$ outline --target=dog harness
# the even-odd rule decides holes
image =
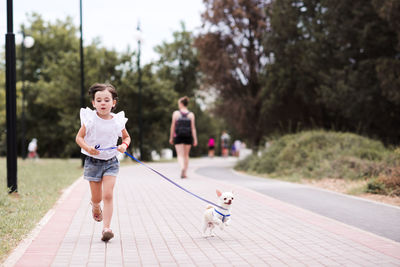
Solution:
[[[220,212],[216,209],[214,207],[214,211],[218,213],[218,214],[222,216],[222,222],[224,222],[226,217],[230,217],[232,215],[229,214],[225,215]]]

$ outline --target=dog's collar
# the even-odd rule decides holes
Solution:
[[[223,214],[216,209],[214,207],[214,211],[218,213],[218,214],[222,216],[222,222],[224,222],[225,218],[231,216],[230,214],[224,215],[226,214]]]

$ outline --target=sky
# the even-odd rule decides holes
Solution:
[[[180,22],[184,22],[187,30],[195,32],[201,25],[201,13],[204,9],[204,5],[201,0],[82,0],[83,12],[83,29],[84,45],[89,45],[94,38],[99,37],[102,45],[110,49],[114,49],[120,52],[125,52],[130,45],[132,51],[137,49],[136,28],[139,20],[142,31],[142,36],[143,40],[141,50],[141,62],[146,63],[159,58],[153,49],[156,45],[160,45],[164,41],[168,42],[173,40],[172,33],[181,29]],[[44,20],[53,22],[57,19],[65,20],[67,16],[72,17],[75,25],[79,26],[80,15],[79,10],[80,0],[13,0],[14,34],[17,34],[21,24],[27,24],[27,14],[34,12],[41,14]],[[4,48],[5,36],[7,32],[7,1],[1,1],[0,10],[0,32],[4,35],[0,39],[0,45]]]

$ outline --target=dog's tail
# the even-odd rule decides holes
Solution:
[[[206,210],[214,208],[212,205],[208,205],[206,208]]]

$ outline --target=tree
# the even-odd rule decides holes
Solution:
[[[25,32],[35,38],[35,44],[25,56],[26,78],[28,82],[27,91],[27,139],[37,138],[39,142],[39,153],[43,156],[49,157],[60,156],[64,157],[73,156],[78,156],[80,152],[78,146],[74,143],[75,136],[80,126],[79,120],[80,96],[79,39],[77,35],[78,29],[72,24],[72,19],[68,18],[64,21],[58,20],[54,23],[45,22],[39,14],[33,14],[30,18],[31,25],[25,28]],[[120,65],[127,57],[100,47],[99,43],[95,42],[85,48],[85,63],[86,67],[85,80],[85,88],[96,82],[113,82],[121,76],[121,71],[116,70],[115,66]],[[85,100],[90,107],[90,101],[88,95]],[[17,61],[21,60],[20,56],[17,52]],[[20,51],[19,46],[16,51]],[[21,73],[18,68],[17,73]]]
[[[195,45],[199,51],[200,68],[204,76],[203,80],[207,88],[214,88],[219,92],[220,104],[217,108],[217,113],[225,119],[228,124],[238,131],[239,135],[248,140],[252,146],[258,146],[262,139],[264,131],[263,129],[264,119],[261,115],[262,101],[261,96],[263,68],[267,57],[262,42],[263,35],[267,30],[267,24],[266,15],[264,11],[269,1],[255,0],[204,0],[206,10],[202,15],[205,31],[196,38]]]
[[[374,1],[316,0],[282,0],[273,2],[267,9],[271,28],[266,37],[264,45],[275,60],[266,69],[263,111],[272,130],[282,125],[283,131],[293,131],[289,125],[295,126],[295,130],[316,127],[356,132],[378,138],[387,143],[399,142],[398,129],[392,127],[400,123],[397,115],[399,111],[397,86],[398,82],[398,52],[395,47],[398,42],[396,31],[391,24],[396,25],[395,16],[390,15],[391,20],[382,19],[381,4],[372,5]],[[394,3],[389,0],[385,3]]]
[[[396,52],[394,52],[392,57],[389,57],[379,60],[376,70],[384,96],[386,96],[388,100],[397,105],[400,105],[400,60],[399,62],[400,56],[400,2],[395,0],[387,0],[383,1],[374,0],[373,2],[374,6],[378,13],[381,18],[387,22],[389,26],[391,31],[396,33],[397,37],[397,43],[394,43]]]
[[[305,1],[282,0],[274,2],[266,9],[270,24],[270,30],[265,34],[264,46],[270,56],[270,60],[266,68],[265,82],[263,89],[263,111],[262,116],[266,117],[265,130],[266,135],[276,132],[291,132],[307,128],[329,126],[330,121],[327,116],[327,112],[321,102],[318,90],[321,73],[325,66],[329,52],[324,51],[325,42],[321,28],[321,6],[318,1],[309,0]]]
[[[151,63],[142,67],[142,124],[143,146],[143,152],[142,159],[146,160],[150,160],[150,154],[152,150],[160,151],[161,149],[169,146],[168,144],[170,116],[170,111],[174,106],[173,99],[177,99],[177,95],[169,83],[159,79],[153,70],[153,66]],[[139,122],[138,99],[139,94],[138,81],[138,71],[132,67],[126,74],[118,85],[120,98],[118,108],[124,110],[128,117],[128,121],[126,127],[132,138],[132,147],[136,150],[139,146]]]
[[[160,56],[160,58],[156,64],[157,68],[157,75],[162,79],[171,83],[174,89],[179,94],[177,95],[192,97],[199,86],[198,83],[198,62],[197,53],[193,46],[193,38],[192,33],[187,31],[183,22],[181,22],[181,31],[177,31],[173,32],[173,40],[171,43],[163,42],[163,44],[156,46],[155,50]]]
[[[332,113],[342,118],[341,125],[344,129],[360,133],[380,139],[386,143],[399,143],[398,129],[392,125],[399,125],[400,121],[397,115],[400,110],[399,102],[394,102],[391,95],[393,91],[392,86],[396,84],[391,75],[385,77],[388,66],[395,67],[396,61],[398,38],[394,29],[379,14],[379,9],[373,5],[373,1],[334,1],[325,1],[326,10],[323,14],[324,28],[326,41],[329,45],[331,55],[327,64],[329,68],[321,82],[321,93],[324,104],[330,109]],[[389,74],[394,72],[388,71]]]

